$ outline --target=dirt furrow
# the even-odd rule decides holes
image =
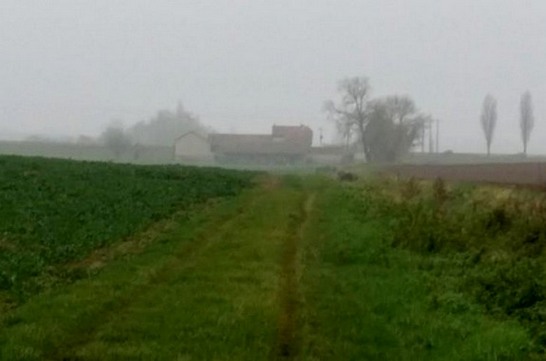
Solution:
[[[315,195],[305,195],[297,214],[291,214],[291,224],[288,230],[283,246],[281,262],[280,291],[279,299],[281,308],[278,323],[278,343],[275,349],[275,354],[273,358],[279,360],[295,360],[300,350],[301,338],[299,324],[299,308],[301,304],[301,296],[299,284],[299,278],[300,266],[299,257],[300,247],[308,221],[310,212],[313,206]]]

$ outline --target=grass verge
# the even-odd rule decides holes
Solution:
[[[304,341],[301,360],[517,360],[526,360],[531,343],[528,333],[520,324],[512,320],[501,320],[488,316],[483,307],[466,294],[459,292],[452,279],[453,272],[440,273],[423,265],[437,262],[447,269],[457,267],[457,261],[447,257],[426,255],[391,247],[387,240],[394,218],[385,213],[372,219],[366,209],[375,205],[364,202],[361,188],[344,188],[333,186],[322,192],[312,218],[312,226],[306,236],[304,258],[305,269],[302,279],[305,311],[302,317]]]

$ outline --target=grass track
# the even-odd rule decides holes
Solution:
[[[162,235],[164,241],[150,247],[145,253],[113,262],[98,275],[53,293],[38,296],[4,320],[4,330],[0,334],[1,359],[18,360],[187,360],[256,360],[275,353],[279,312],[278,302],[281,248],[299,213],[302,195],[293,189],[272,189],[246,193],[244,197],[222,204],[223,209],[210,209],[202,217],[182,224],[170,234]]]
[[[529,340],[525,330],[516,323],[486,317],[478,306],[448,287],[440,288],[444,297],[436,307],[431,307],[430,285],[444,282],[441,277],[421,268],[422,256],[389,247],[383,240],[383,230],[393,219],[362,219],[356,192],[338,184],[311,178],[285,177],[284,182],[270,181],[267,185],[208,207],[188,218],[175,220],[176,226],[167,229],[142,252],[111,261],[101,272],[63,288],[37,296],[9,315],[0,318],[0,360],[15,360],[294,360],[523,360]]]
[[[313,226],[309,228],[303,250],[305,270],[301,280],[304,303],[302,319],[303,337],[301,360],[489,360],[526,360],[526,352],[530,345],[530,339],[525,329],[515,322],[494,319],[484,315],[484,310],[454,288],[450,288],[452,283],[441,274],[430,272],[422,267],[423,263],[435,261],[407,251],[391,248],[383,239],[384,229],[389,227],[390,218],[370,219],[363,218],[357,192],[337,187],[330,187],[322,193],[311,217]],[[441,294],[440,299],[433,300],[432,294]]]
[[[301,307],[301,295],[299,282],[301,277],[301,255],[300,249],[305,235],[305,231],[309,221],[309,215],[314,204],[315,194],[307,194],[303,202],[301,202],[298,214],[292,214],[291,224],[282,247],[280,288],[279,292],[279,300],[281,307],[278,326],[278,344],[276,352],[276,358],[284,360],[288,360],[297,359],[301,345],[301,337],[299,312]]]

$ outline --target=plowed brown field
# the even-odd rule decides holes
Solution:
[[[421,179],[428,179],[441,178],[445,180],[454,181],[506,184],[530,186],[546,186],[546,163],[506,163],[502,164],[478,164],[456,165],[408,165],[390,166],[383,169],[388,173],[403,177],[413,177]]]

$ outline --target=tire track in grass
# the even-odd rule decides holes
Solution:
[[[281,310],[280,311],[278,323],[278,338],[273,359],[280,360],[292,360],[296,359],[300,349],[301,339],[299,320],[299,310],[301,303],[301,296],[299,284],[300,276],[300,248],[308,222],[310,213],[313,207],[315,198],[315,194],[306,194],[301,204],[298,214],[291,214],[291,225],[284,242],[281,258],[280,293],[279,297]]]
[[[299,211],[301,194],[292,191],[276,190],[259,195],[249,204],[229,228],[211,230],[209,246],[199,250],[199,255],[188,262],[173,264],[165,278],[160,280],[143,295],[128,304],[113,318],[100,325],[98,331],[88,340],[71,351],[72,360],[93,360],[102,354],[108,354],[108,360],[114,360],[116,353],[120,358],[126,352],[134,352],[130,358],[125,354],[125,359],[206,359],[240,359],[257,360],[247,355],[269,355],[275,338],[277,311],[275,296],[278,292],[274,281],[278,276],[278,251],[283,243],[287,229],[291,224],[287,208]],[[162,319],[165,312],[172,312],[171,318],[165,321],[164,329],[171,330],[157,337],[141,338],[146,332],[146,322],[153,318]],[[238,285],[231,280],[232,276],[255,277],[256,284],[238,288],[239,292],[223,294],[221,289],[226,285]],[[163,348],[163,358],[146,352],[159,345]],[[239,305],[242,299],[246,305],[242,309],[222,306],[215,302]],[[193,311],[189,313],[175,309],[189,305]],[[221,261],[231,254],[241,261]],[[200,294],[203,299],[199,305],[193,305],[191,300],[197,300]],[[254,275],[248,274],[255,268],[254,263],[259,263],[260,267]],[[159,307],[154,306],[149,309],[152,300],[158,300]],[[210,309],[204,309],[202,305],[212,301]],[[217,320],[218,310],[227,312]],[[261,310],[259,316],[254,308],[259,303]],[[230,320],[235,321],[229,329],[225,329]],[[207,299],[211,290],[215,300]],[[193,292],[185,298],[184,290]],[[187,276],[181,283],[178,278],[183,275]],[[266,256],[259,261],[254,260],[261,255]],[[193,331],[188,331],[187,325],[192,325]],[[137,340],[147,345],[141,348]],[[178,302],[177,294],[184,298]],[[125,336],[128,331],[134,338]],[[264,297],[269,305],[264,306]],[[255,353],[260,348],[265,352]],[[175,286],[175,291],[171,292],[171,286]]]
[[[44,360],[53,360],[72,361],[80,359],[76,355],[77,351],[93,340],[102,326],[110,321],[114,315],[119,313],[163,283],[168,281],[172,274],[172,269],[176,267],[191,267],[196,258],[210,246],[215,234],[227,232],[236,225],[240,218],[245,216],[246,210],[250,209],[263,198],[263,194],[258,194],[239,206],[235,212],[218,219],[208,221],[190,242],[185,243],[174,252],[169,260],[155,270],[151,270],[147,276],[145,281],[128,292],[122,294],[117,298],[105,303],[99,312],[90,315],[89,321],[83,320],[81,329],[75,330],[70,338],[65,340],[62,345],[58,345],[48,353],[44,355]]]
[[[303,191],[275,184],[271,187],[257,190],[222,214],[215,216],[213,209],[200,221],[191,223],[183,232],[185,241],[178,243],[178,227],[174,232],[163,235],[168,243],[164,246],[158,241],[157,246],[129,260],[115,263],[106,268],[96,279],[77,284],[51,299],[47,298],[26,309],[29,325],[33,315],[45,311],[43,305],[54,308],[62,316],[58,325],[51,329],[56,313],[44,320],[39,319],[29,334],[23,324],[14,326],[19,333],[12,340],[25,340],[24,348],[11,348],[8,355],[20,355],[17,359],[50,360],[181,359],[294,359],[300,349],[298,311],[301,299],[299,295],[299,249],[312,199]],[[21,357],[26,349],[33,351],[32,358]],[[158,333],[154,335],[147,333],[148,325]],[[49,330],[53,332],[45,338],[39,335]],[[163,325],[156,325],[155,319],[162,320]],[[76,312],[72,314],[65,313],[64,309]],[[162,302],[157,308],[155,300]],[[213,309],[206,308],[209,301]],[[234,257],[225,258],[232,252]],[[28,344],[25,337],[30,337]]]

